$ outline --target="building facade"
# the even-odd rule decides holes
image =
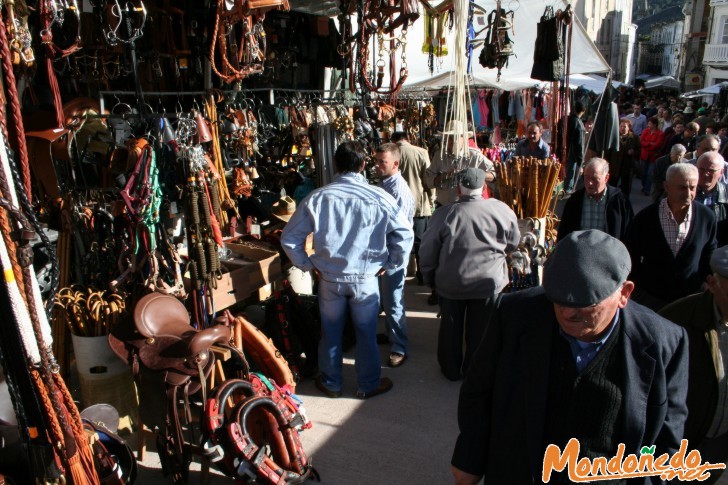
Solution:
[[[681,79],[685,70],[685,36],[686,16],[681,5],[668,8],[649,16],[643,18],[637,21],[636,64],[636,73],[658,76],[671,76],[677,79]]]
[[[721,82],[728,81],[728,0],[710,0],[709,5],[711,10],[708,23],[709,27],[702,61],[705,70],[704,75],[704,86],[710,86]]]
[[[632,12],[633,0],[577,0],[572,4],[575,14],[584,27],[587,33],[613,71],[614,79],[623,82],[628,82],[633,75],[631,67],[635,34],[635,27],[632,22]]]

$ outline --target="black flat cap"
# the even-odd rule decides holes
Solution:
[[[626,247],[617,239],[599,230],[575,231],[557,244],[544,265],[543,284],[546,295],[552,302],[564,306],[582,308],[597,304],[614,293],[627,278],[631,269],[631,260]]]
[[[728,246],[723,246],[716,249],[713,253],[710,260],[710,266],[713,272],[725,278],[728,278]]]

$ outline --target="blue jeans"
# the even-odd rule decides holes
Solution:
[[[566,161],[566,170],[563,187],[565,192],[574,192],[576,185],[579,175],[579,170],[581,165],[575,162],[571,161]]]
[[[381,369],[380,355],[376,339],[377,322],[379,310],[379,297],[378,278],[372,277],[356,282],[330,282],[322,279],[319,283],[319,304],[321,316],[322,333],[318,351],[321,380],[326,388],[333,391],[340,391],[343,383],[342,369],[343,363],[342,337],[348,311],[351,316],[356,334],[355,363],[359,392],[370,392],[380,385]]]
[[[654,162],[643,161],[643,172],[641,181],[642,183],[642,189],[643,193],[650,194],[652,186],[652,180],[654,168]]]
[[[386,316],[385,321],[387,332],[392,343],[391,352],[395,352],[407,355],[407,346],[408,342],[407,329],[407,322],[404,305],[404,291],[406,268],[388,271],[381,277],[382,289],[381,299]]]

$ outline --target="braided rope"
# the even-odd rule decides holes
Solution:
[[[26,193],[22,190],[22,183],[15,159],[10,156],[7,163],[16,189],[15,194],[20,205],[28,221],[39,236],[45,248],[48,253],[51,264],[51,273],[50,296],[45,305],[46,316],[50,319],[53,308],[53,298],[59,286],[60,273],[56,250],[54,246],[50,241],[46,233],[41,226],[30,203]],[[4,140],[7,153],[11,153],[6,140]]]
[[[13,171],[4,138],[2,146],[5,150],[0,171],[0,191],[5,197],[6,206],[0,207],[0,223],[8,259],[11,263],[13,275],[20,274],[16,278],[21,300],[25,302],[25,308],[17,308],[16,321],[27,329],[27,322],[23,322],[28,314],[38,349],[41,364],[32,371],[37,372],[36,387],[47,417],[52,424],[50,429],[52,437],[57,445],[54,448],[74,478],[81,478],[85,475],[94,480],[92,456],[89,464],[86,458],[89,452],[81,452],[75,460],[85,469],[80,471],[69,460],[76,456],[79,450],[73,424],[69,422],[67,408],[59,398],[61,394],[51,371],[56,366],[50,346],[52,341],[50,333],[50,328],[45,311],[39,313],[38,308],[44,309],[40,303],[40,294],[30,260],[27,253],[31,251],[27,240],[23,248],[25,255],[21,265],[16,254],[18,246],[11,238],[12,232],[7,211],[13,208],[13,214],[23,231],[28,230],[29,224],[24,214],[18,210],[18,194],[8,182],[7,173]],[[9,97],[17,102],[17,89],[14,95],[9,88]],[[91,475],[85,472],[90,465]],[[0,42],[2,42],[3,30],[0,34]],[[19,132],[19,138],[23,138],[23,133]],[[26,208],[31,209],[28,202]]]
[[[18,151],[23,178],[23,183],[28,199],[32,199],[32,192],[30,168],[24,127],[14,72],[12,62],[12,57],[10,52],[5,24],[0,11],[0,55],[2,58],[2,68],[5,79],[5,86],[7,90],[7,100],[10,106],[13,121],[18,143]],[[3,126],[3,132],[7,132],[5,116],[0,121]]]
[[[62,447],[65,443],[63,432],[60,424],[53,411],[53,407],[47,390],[43,380],[37,368],[31,368],[29,373],[37,391],[37,395],[40,403],[44,409],[47,423],[47,429],[51,439],[60,446],[54,446],[54,451],[57,455],[62,450]],[[65,474],[65,459],[59,464],[62,472]]]

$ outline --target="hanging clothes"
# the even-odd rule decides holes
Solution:
[[[494,90],[491,94],[490,102],[493,121],[493,126],[495,127],[499,125],[501,121],[500,117],[499,102],[501,94],[501,90]]]
[[[486,90],[479,90],[477,93],[476,100],[481,116],[481,125],[486,128],[488,128],[491,126],[490,121],[490,110],[488,106],[487,98],[488,94]]]

